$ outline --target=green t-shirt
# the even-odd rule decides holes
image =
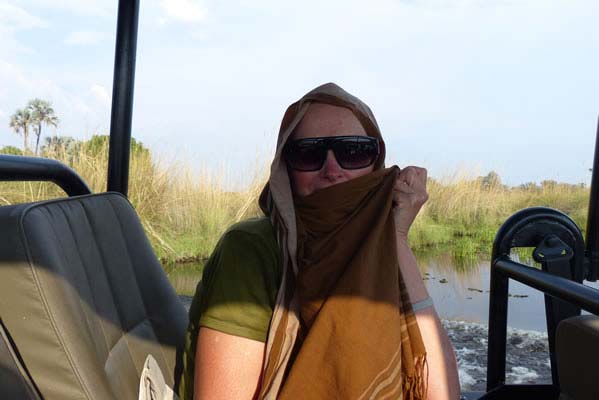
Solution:
[[[206,327],[229,334],[265,342],[273,312],[282,273],[280,255],[272,226],[267,217],[245,220],[230,227],[217,244],[204,269],[202,279],[198,284],[189,312],[189,325],[187,333],[185,352],[183,358],[184,368],[179,391],[180,397],[185,400],[191,400],[193,396],[193,382],[197,336],[200,327]]]

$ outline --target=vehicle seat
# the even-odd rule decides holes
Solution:
[[[153,354],[164,374],[166,382],[173,387],[177,383],[181,366],[181,356],[187,325],[187,313],[166,277],[145,235],[137,215],[125,197],[115,193],[103,193],[28,204],[0,207],[0,317],[35,386],[45,400],[96,399],[108,400],[115,399],[137,400],[142,367],[148,354]]]
[[[599,399],[599,371],[596,366],[599,359],[599,317],[592,315],[583,315],[563,320],[558,326],[556,336],[556,357],[561,394],[560,400],[594,400]]]
[[[14,349],[14,345],[10,340],[1,320],[0,321],[0,398],[5,399],[34,400],[40,400],[38,393]]]

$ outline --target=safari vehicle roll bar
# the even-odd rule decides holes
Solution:
[[[120,0],[118,6],[117,29],[115,51],[115,57],[112,98],[108,169],[107,191],[115,191],[127,196],[128,188],[129,164],[134,86],[139,10],[139,0]]]
[[[542,398],[547,399],[557,399],[560,389],[555,350],[555,337],[558,324],[564,319],[580,315],[581,309],[599,316],[599,291],[583,284],[583,280],[596,281],[599,275],[599,125],[598,124],[589,204],[586,246],[580,229],[575,222],[562,212],[544,207],[535,207],[522,210],[510,217],[500,228],[495,238],[492,252],[488,336],[487,381],[487,393],[483,399],[507,398],[514,399]],[[510,278],[541,291],[545,294],[545,308],[552,377],[552,385],[506,385],[506,357],[508,294]],[[532,256],[542,269],[527,266],[511,259],[511,250],[518,247],[534,248]]]
[[[586,255],[588,262],[587,280],[592,281],[599,279],[599,122],[598,120],[597,133],[597,137],[595,145],[594,158],[592,173],[589,208],[587,221],[586,242]]]
[[[91,190],[83,180],[74,170],[55,160],[43,158],[26,156],[6,155],[0,155],[0,181],[49,181],[55,183],[65,191],[68,196],[73,196],[91,194]]]

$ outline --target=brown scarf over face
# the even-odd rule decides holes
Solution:
[[[399,171],[397,167],[384,169],[384,148],[373,173],[323,189],[303,198],[293,197],[285,163],[282,157],[282,148],[312,102],[318,102],[349,108],[358,118],[369,135],[382,139],[375,119],[366,105],[334,84],[327,84],[317,88],[289,107],[283,119],[269,181],[260,198],[260,204],[272,221],[283,256],[283,277],[269,331],[260,397],[264,399],[424,399],[426,391],[425,362],[425,349],[399,270],[392,205],[393,187]]]

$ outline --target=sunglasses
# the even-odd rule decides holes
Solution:
[[[326,160],[328,149],[332,150],[337,161],[341,168],[349,170],[365,168],[373,164],[379,156],[379,143],[376,138],[364,136],[334,136],[330,137],[307,138],[290,141],[285,145],[284,152],[285,159],[289,167],[295,170],[302,171],[317,171],[322,168]]]

